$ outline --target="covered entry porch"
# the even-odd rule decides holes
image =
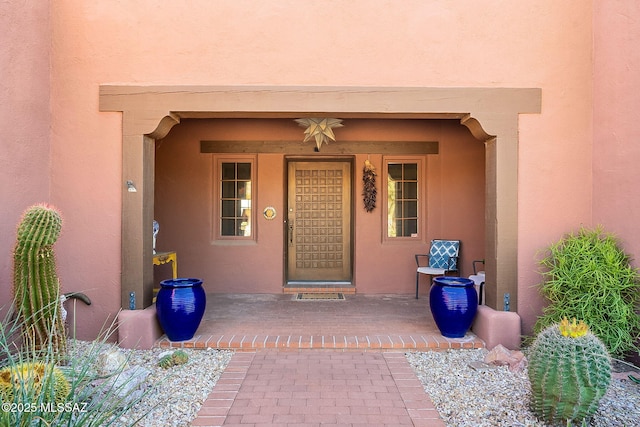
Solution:
[[[415,119],[455,119],[470,130],[475,137],[484,143],[486,164],[485,213],[486,304],[501,311],[505,298],[510,297],[512,311],[518,312],[517,247],[517,165],[518,115],[524,113],[539,113],[541,105],[541,90],[533,88],[452,88],[261,87],[221,87],[173,86],[154,87],[103,85],[100,89],[100,110],[122,112],[123,158],[122,236],[122,273],[121,284],[122,306],[127,311],[140,311],[151,304],[153,289],[152,238],[151,232],[154,213],[154,173],[155,141],[164,138],[172,127],[184,119],[221,118],[291,118],[314,112],[327,112],[332,117]],[[126,191],[128,181],[139,188],[137,192]]]

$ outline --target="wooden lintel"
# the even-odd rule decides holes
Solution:
[[[346,142],[340,141],[322,145],[319,154],[356,154],[360,153],[375,154],[438,154],[438,141],[364,141],[358,142],[350,141]],[[316,146],[314,141],[303,142],[297,141],[201,141],[200,153],[272,153],[295,154],[313,154]]]

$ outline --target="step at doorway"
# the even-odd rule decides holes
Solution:
[[[332,293],[334,292],[352,295],[356,293],[356,288],[351,282],[347,281],[342,282],[328,281],[323,282],[321,281],[289,281],[284,286],[282,291],[286,294],[309,293]]]

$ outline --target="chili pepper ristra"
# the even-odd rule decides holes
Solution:
[[[372,212],[376,206],[376,196],[377,192],[375,184],[376,176],[375,168],[369,160],[365,160],[364,164],[363,173],[363,198],[365,210],[368,212]]]

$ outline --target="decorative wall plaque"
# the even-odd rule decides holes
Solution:
[[[274,219],[276,216],[276,211],[274,207],[269,206],[265,208],[263,212],[263,215],[265,219],[270,220]]]

